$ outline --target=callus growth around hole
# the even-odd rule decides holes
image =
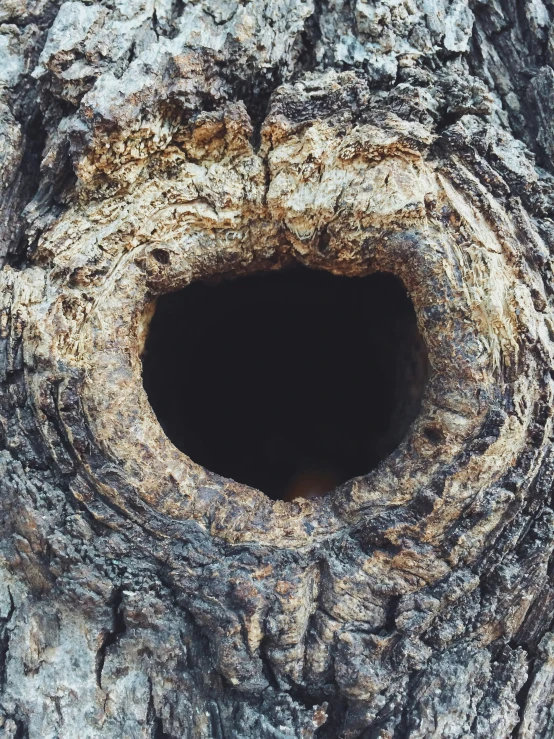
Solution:
[[[143,381],[149,400],[166,434],[177,447],[207,469],[259,489],[274,499],[320,496],[350,478],[367,473],[399,445],[419,411],[428,372],[427,352],[418,330],[414,308],[400,280],[385,272],[350,279],[302,267],[212,284],[195,284],[159,298],[148,336],[143,361]]]

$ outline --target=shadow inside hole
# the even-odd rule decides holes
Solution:
[[[369,472],[399,445],[419,411],[428,372],[427,350],[417,327],[413,305],[401,281],[387,272],[361,277],[341,277],[304,268],[294,268],[212,284],[196,283],[158,299],[143,355],[143,384],[158,419],[169,439],[192,459],[213,472],[260,489],[275,500],[323,494],[348,479]]]

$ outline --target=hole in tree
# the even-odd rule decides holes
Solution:
[[[160,297],[149,330],[143,360],[144,387],[162,428],[176,446],[208,470],[260,489],[275,500],[323,494],[350,478],[367,473],[399,445],[418,413],[428,373],[426,348],[417,328],[414,308],[401,281],[386,272],[362,277],[341,277],[300,267],[272,273],[255,275],[215,284],[195,283],[178,292]]]

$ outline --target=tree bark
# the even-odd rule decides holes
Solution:
[[[551,0],[228,0],[70,1],[0,0],[0,210],[0,739],[84,738],[299,739],[547,738],[554,736],[553,436],[554,37]],[[421,410],[403,443],[375,469],[321,498],[284,502],[204,469],[176,449],[162,431],[141,383],[141,353],[157,296],[202,279],[278,269],[294,260],[341,275],[391,272],[402,280],[412,298],[431,367]]]

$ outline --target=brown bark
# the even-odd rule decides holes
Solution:
[[[552,485],[553,228],[552,43],[549,1],[390,0],[335,2],[64,3],[3,0],[0,4],[2,63],[0,302],[0,737],[121,737],[397,739],[552,736],[554,588],[550,562],[554,544]],[[413,302],[430,369],[420,411],[401,444],[374,469],[321,497],[281,501],[203,468],[177,449],[164,433],[143,389],[141,355],[157,297],[197,281],[280,269],[292,263],[351,277],[386,271],[401,279]]]

